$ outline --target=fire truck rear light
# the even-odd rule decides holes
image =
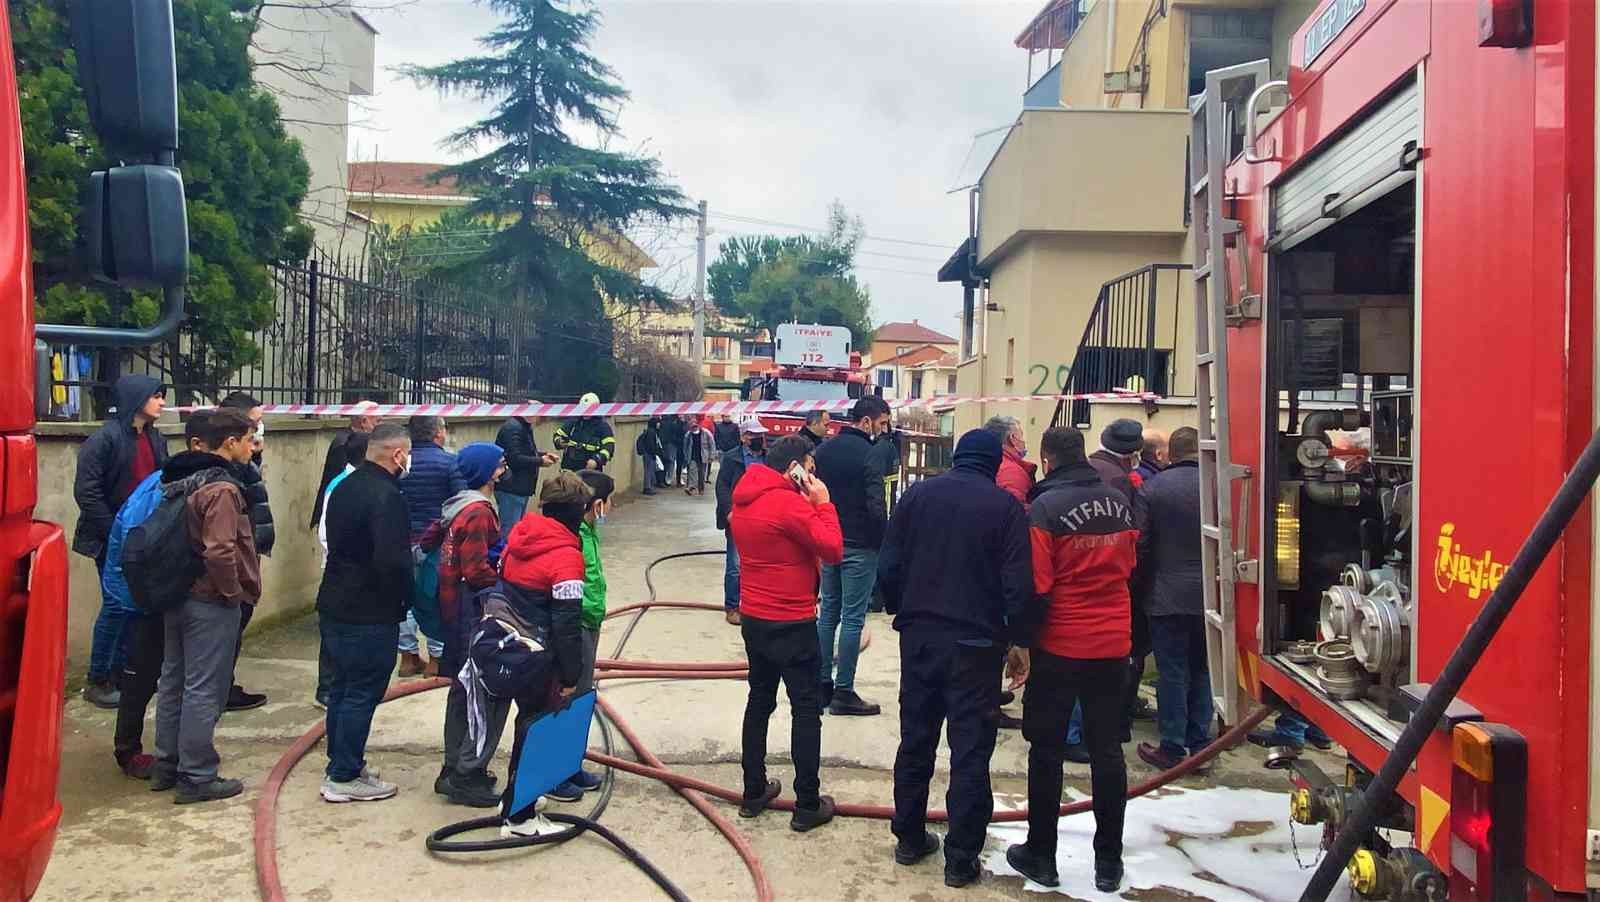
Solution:
[[[1452,729],[1453,762],[1449,816],[1450,852],[1449,898],[1454,902],[1465,900],[1495,900],[1523,898],[1524,870],[1527,766],[1526,743],[1518,733],[1502,724],[1460,723]]]
[[[1459,724],[1452,733],[1453,758],[1455,765],[1483,783],[1493,783],[1494,774],[1492,740],[1488,732],[1471,724]]]

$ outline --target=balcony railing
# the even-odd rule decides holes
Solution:
[[[1179,370],[1179,361],[1192,362],[1193,311],[1188,305],[1190,294],[1189,278],[1184,273],[1193,267],[1182,263],[1153,263],[1102,284],[1062,391],[1067,394],[1106,392],[1121,389],[1152,392],[1163,396],[1192,393],[1192,375]],[[1090,418],[1088,401],[1059,402],[1052,420],[1052,426],[1088,424]]]

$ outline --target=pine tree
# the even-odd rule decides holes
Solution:
[[[536,386],[548,393],[569,394],[615,387],[606,301],[633,307],[644,302],[670,306],[670,299],[618,265],[614,241],[639,222],[687,215],[683,195],[665,179],[656,159],[579,144],[570,134],[573,128],[592,127],[603,143],[619,136],[614,110],[628,97],[613,71],[586,49],[600,18],[589,3],[554,0],[482,0],[505,20],[478,40],[484,53],[436,66],[403,68],[408,76],[445,94],[493,102],[491,114],[446,137],[446,148],[479,154],[468,161],[442,168],[436,177],[454,177],[463,190],[476,198],[470,214],[502,226],[484,260],[506,265],[516,278],[518,293],[540,329],[543,367]]]

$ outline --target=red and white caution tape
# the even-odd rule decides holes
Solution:
[[[567,418],[591,416],[610,417],[639,417],[693,414],[724,415],[786,413],[802,413],[812,411],[844,411],[854,406],[856,399],[760,401],[634,402],[608,402],[595,404],[526,402],[501,404],[468,403],[448,404],[381,404],[370,402],[351,404],[280,404],[263,406],[263,413],[281,415],[402,417],[407,416],[435,416],[457,418],[498,418],[517,416]],[[1108,392],[1047,395],[1016,395],[973,397],[949,395],[918,399],[885,399],[892,409],[943,408],[962,404],[1040,401],[1052,402],[1082,400],[1158,400],[1161,396],[1146,392],[1116,391]]]

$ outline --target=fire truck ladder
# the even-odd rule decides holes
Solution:
[[[1249,468],[1233,464],[1230,458],[1227,345],[1229,294],[1224,241],[1242,230],[1241,222],[1223,217],[1224,170],[1230,156],[1235,127],[1230,99],[1239,104],[1269,78],[1269,62],[1262,60],[1207,72],[1205,93],[1191,98],[1190,188],[1196,262],[1194,267],[1197,423],[1200,451],[1202,559],[1207,577],[1203,580],[1207,653],[1216,712],[1228,725],[1239,722],[1239,676],[1235,616],[1235,583],[1255,580],[1255,562],[1241,563],[1247,553],[1238,552],[1234,543],[1232,505],[1234,482],[1242,482],[1248,491]],[[1247,524],[1250,515],[1248,499],[1240,511]]]

